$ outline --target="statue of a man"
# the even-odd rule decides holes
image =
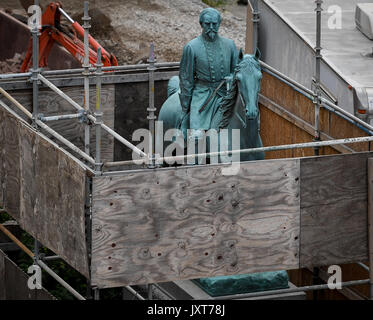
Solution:
[[[202,34],[185,45],[182,56],[179,75],[180,79],[180,100],[185,119],[189,111],[189,120],[187,126],[191,129],[207,130],[212,128],[217,129],[215,124],[211,122],[217,111],[221,98],[226,94],[226,86],[224,80],[229,78],[233,73],[237,62],[238,52],[236,47],[234,41],[217,35],[221,21],[221,15],[216,9],[210,8],[205,8],[200,15],[200,24],[202,28]]]

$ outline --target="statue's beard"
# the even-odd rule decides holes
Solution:
[[[205,32],[206,36],[211,40],[215,40],[217,34],[218,33],[213,30],[209,30]]]

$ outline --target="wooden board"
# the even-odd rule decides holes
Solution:
[[[19,218],[19,210],[20,200],[19,196],[20,188],[20,161],[19,138],[19,121],[2,108],[0,108],[0,136],[1,140],[0,141],[2,156],[1,170],[2,172],[2,195],[3,193],[2,205],[10,212],[14,213],[14,219]]]
[[[0,249],[0,300],[4,300],[6,299],[5,282],[5,254]]]
[[[309,130],[310,125],[314,127],[315,117],[314,105],[312,101],[302,94],[275,77],[264,71],[261,86],[261,94],[265,97],[260,97],[261,111],[261,131],[264,136],[264,145],[276,145],[301,142],[308,142],[312,141],[314,133]],[[367,136],[368,134],[355,125],[326,109],[322,108],[320,111],[320,127],[322,140],[336,139]],[[288,157],[309,156],[313,155],[313,149],[304,149],[304,151],[295,151],[290,154],[283,151],[269,153],[268,158]],[[359,152],[370,150],[369,143],[359,143],[346,145],[350,149],[348,152],[354,151]],[[334,148],[328,147],[320,149],[320,155],[337,154],[336,150],[340,152],[345,152],[341,146],[335,146]],[[280,109],[275,113],[268,113],[263,106],[274,111],[275,108]],[[302,127],[301,131],[308,131],[308,136],[305,132],[301,132],[295,125],[300,122]],[[292,125],[286,123],[286,120],[291,121]],[[290,118],[297,119],[292,122]],[[292,137],[293,141],[288,143]]]
[[[301,252],[300,261],[301,267],[307,267],[363,261],[367,260],[367,182],[367,159],[373,156],[373,153],[357,153],[359,154],[343,155],[302,159],[300,167],[301,175]]]
[[[144,172],[130,173],[108,177],[94,177],[93,182],[92,283],[100,288],[226,275],[299,268],[299,159],[242,163],[239,173],[234,176],[222,176],[222,165],[215,166],[168,169]]]
[[[148,113],[147,109],[149,105],[149,86],[148,82],[132,83],[119,83],[115,85],[115,128],[116,132],[128,140],[133,141],[132,136],[135,130],[143,128],[145,129],[149,128],[149,120],[147,119]],[[155,81],[154,104],[156,109],[155,114],[158,115],[162,105],[167,99],[167,89],[168,81],[162,81]],[[132,160],[132,150],[115,140],[114,151],[114,156],[115,160]],[[136,146],[139,142],[133,142]]]
[[[55,298],[47,291],[44,288],[36,290],[30,290],[27,285],[27,282],[29,278],[27,274],[22,271],[17,265],[8,258],[4,252],[0,250],[0,300],[55,300]],[[1,277],[2,271],[4,276],[5,277]]]
[[[20,226],[46,246],[59,255],[73,267],[88,277],[87,249],[85,239],[85,213],[84,209],[85,197],[85,170],[50,143],[34,133],[22,127],[20,131],[21,151],[21,170],[22,182],[20,190]]]
[[[41,89],[39,93],[39,112],[46,116],[77,113],[77,110],[61,97],[49,89]],[[48,122],[48,125],[78,147],[83,149],[84,145],[84,125],[77,119],[63,120]],[[111,128],[114,128],[114,117],[115,89],[115,85],[103,85],[101,93],[102,95],[102,104],[103,122]],[[113,161],[114,151],[114,138],[103,130],[101,130],[102,134],[102,159],[105,161]],[[28,109],[32,110],[32,90],[19,91],[10,92],[14,98]],[[84,89],[81,87],[69,87],[63,88],[63,92],[73,99],[77,103],[82,106],[84,105]],[[93,113],[96,109],[96,91],[93,85],[90,90],[90,108]],[[95,129],[92,125],[91,136],[90,154],[95,157]],[[47,135],[52,141],[59,142]]]
[[[22,228],[61,257],[73,267],[87,277],[89,276],[87,248],[85,237],[85,206],[86,171],[56,145],[52,143],[4,109],[0,107],[0,117],[5,139],[0,141],[5,159],[1,165],[3,172],[4,207],[18,222]]]

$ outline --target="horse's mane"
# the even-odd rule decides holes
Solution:
[[[231,118],[237,98],[238,93],[239,93],[237,81],[237,73],[243,70],[248,73],[252,72],[256,69],[260,68],[259,62],[250,56],[245,55],[241,62],[237,64],[234,74],[232,85],[225,96],[223,98],[220,107],[219,107],[222,114],[222,118],[219,125],[219,130],[227,127],[229,123],[229,119]]]

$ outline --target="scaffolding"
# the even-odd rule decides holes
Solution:
[[[114,167],[121,167],[135,163],[132,161],[123,161],[103,162],[101,155],[101,130],[103,130],[143,159],[143,164],[149,169],[156,169],[155,161],[185,160],[189,158],[213,156],[241,153],[250,153],[305,148],[313,148],[315,155],[319,155],[319,147],[341,145],[373,141],[373,127],[330,101],[321,97],[320,84],[320,69],[321,47],[320,39],[321,9],[322,1],[316,0],[317,27],[316,70],[316,84],[313,91],[303,86],[261,61],[261,67],[270,74],[293,88],[314,102],[315,112],[315,123],[314,127],[315,137],[313,142],[293,144],[238,150],[203,153],[183,156],[165,157],[155,159],[154,146],[155,121],[154,88],[154,72],[166,68],[177,68],[180,63],[156,63],[153,44],[151,44],[148,64],[128,66],[103,67],[101,63],[101,49],[97,51],[98,61],[95,66],[89,65],[88,55],[89,43],[89,28],[88,1],[84,5],[84,42],[86,55],[84,61],[83,68],[77,69],[50,71],[42,71],[38,65],[39,30],[35,27],[31,30],[33,41],[33,68],[29,73],[0,75],[0,80],[29,79],[33,85],[33,113],[30,112],[0,86],[0,93],[6,98],[29,119],[36,130],[44,131],[54,137],[74,154],[70,156],[82,165],[93,176],[108,176],[122,172],[128,172],[125,168],[120,171],[111,172],[104,170]],[[148,110],[149,129],[153,136],[149,153],[145,153],[104,123],[101,105],[102,77],[105,72],[116,72],[126,70],[147,71],[149,75],[149,102]],[[365,131],[370,136],[320,141],[320,108],[325,108]],[[52,116],[45,116],[39,113],[38,108],[39,83],[43,84],[65,100],[76,109],[77,113]],[[45,262],[62,258],[59,256],[42,257],[39,253],[37,240],[35,240],[35,248],[33,253],[23,244],[4,226],[0,224],[0,230],[6,235],[39,266],[49,274],[75,297],[80,300],[86,299],[55,273]],[[47,77],[55,75],[63,76],[83,74],[84,80],[85,103],[83,107],[77,103],[50,81]],[[84,150],[80,149],[50,127],[48,123],[52,121],[69,120],[78,119],[84,123]],[[369,272],[369,279],[343,282],[339,284],[344,287],[366,284],[370,284],[370,299],[373,300],[373,231],[373,219],[372,196],[368,197],[368,204],[369,258],[370,268],[359,262],[360,266]],[[274,294],[301,292],[328,289],[328,284],[252,293],[224,296],[212,298],[214,300],[251,298]],[[90,78],[96,78],[96,111],[92,113],[89,107],[89,100]],[[89,143],[91,129],[96,131],[96,153],[94,158],[90,154]],[[152,293],[153,287],[162,292],[172,299],[172,295],[156,284],[148,284],[148,299],[152,299]],[[130,286],[123,287],[134,295],[137,299],[146,300]],[[0,101],[1,107],[5,109],[24,122],[8,105]],[[94,299],[99,299],[99,291],[98,287],[92,287],[94,294]],[[368,170],[369,180],[372,181],[373,170]],[[87,211],[88,221],[92,216],[92,212]],[[369,168],[373,168],[373,161],[369,159]],[[368,185],[370,196],[372,188],[371,181]]]

